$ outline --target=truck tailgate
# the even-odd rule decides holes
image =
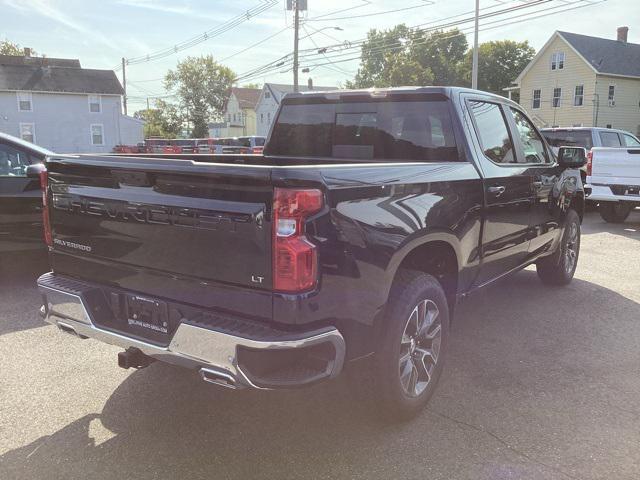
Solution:
[[[49,182],[51,194],[51,221],[55,253],[74,257],[74,272],[78,272],[78,262],[113,264],[137,270],[149,270],[168,275],[189,277],[205,283],[210,281],[265,290],[271,288],[271,234],[270,213],[272,200],[271,169],[256,166],[195,163],[185,160],[101,157],[53,157],[48,160]],[[93,266],[92,280],[97,280]]]
[[[592,176],[591,181],[595,183],[603,182],[609,184],[637,184],[640,180],[640,149],[608,148],[594,148],[592,151]]]

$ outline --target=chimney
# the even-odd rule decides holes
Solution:
[[[308,79],[308,90],[313,90],[313,81],[311,77],[309,78]]]
[[[31,48],[27,47],[24,47],[23,52],[24,50],[24,56],[26,57],[30,57],[31,55]]]
[[[624,43],[627,43],[629,27],[625,26],[621,27],[617,27],[617,41]]]

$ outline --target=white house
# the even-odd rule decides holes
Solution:
[[[38,57],[0,55],[0,131],[19,137],[59,153],[110,152],[116,144],[135,144],[144,140],[144,122],[121,114],[121,98],[124,92],[114,72],[109,70],[82,69],[79,60]]]
[[[293,93],[294,89],[293,85],[289,85],[269,83],[265,83],[256,106],[256,135],[261,136],[267,136],[276,113],[282,99],[287,93]],[[339,87],[305,86],[300,86],[298,91],[326,91],[337,90]]]
[[[591,126],[617,128],[640,134],[640,44],[628,42],[628,27],[620,27],[614,40],[560,31],[556,31],[515,81],[516,86],[507,90],[520,90],[520,103],[527,109],[539,126]]]
[[[224,118],[226,122],[226,127],[222,135],[227,137],[244,136],[252,136],[256,135],[256,105],[261,93],[261,89],[233,87],[227,100]]]

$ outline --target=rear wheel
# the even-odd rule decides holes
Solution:
[[[599,211],[602,218],[609,223],[623,223],[627,219],[633,208],[633,204],[622,202],[603,202],[599,204]]]
[[[391,292],[384,319],[384,324],[381,341],[378,350],[368,364],[368,381],[364,381],[360,384],[368,389],[367,397],[373,398],[379,411],[388,417],[395,418],[410,418],[422,409],[433,393],[441,373],[444,357],[448,343],[449,323],[449,310],[445,294],[439,282],[432,276],[417,271],[403,270],[398,273]],[[351,379],[358,381],[364,379]]]
[[[577,265],[579,255],[581,230],[580,227],[580,219],[577,213],[573,210],[569,210],[566,217],[564,231],[560,244],[556,252],[552,255],[540,259],[536,264],[537,274],[544,284],[558,285],[566,285],[572,281]]]

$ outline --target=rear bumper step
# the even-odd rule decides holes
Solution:
[[[337,376],[342,369],[345,356],[345,342],[339,331],[332,326],[312,331],[291,333],[273,329],[262,325],[258,327],[241,319],[228,320],[217,325],[186,321],[179,324],[168,345],[161,346],[121,333],[108,330],[96,325],[91,316],[92,308],[91,302],[100,287],[63,276],[47,273],[39,278],[37,283],[43,296],[42,314],[45,320],[68,333],[72,333],[81,338],[91,338],[126,349],[136,349],[151,358],[192,369],[197,369],[204,381],[232,388],[250,388],[270,389],[302,386]]]

